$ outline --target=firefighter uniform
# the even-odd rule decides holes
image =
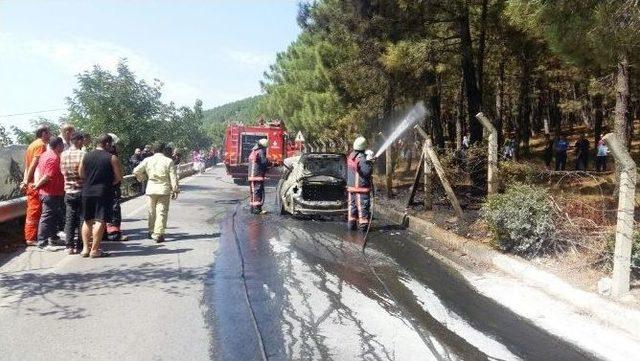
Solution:
[[[364,150],[366,146],[366,142],[361,141],[359,145],[357,139],[353,151],[348,157],[347,162],[348,169],[347,174],[348,212],[348,226],[350,230],[354,230],[358,227],[363,231],[367,230],[370,220],[370,211],[372,187],[372,179],[373,167],[372,162],[368,160]]]
[[[264,201],[264,185],[265,177],[269,164],[266,153],[268,144],[267,139],[261,139],[253,149],[249,156],[248,175],[248,179],[250,187],[250,201],[251,213],[258,214],[262,213],[262,208]]]

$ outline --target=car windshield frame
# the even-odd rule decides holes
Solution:
[[[339,153],[307,153],[300,158],[300,162],[303,168],[304,178],[316,176],[330,176],[332,177],[346,179],[346,155]],[[322,159],[331,160],[340,163],[342,169],[331,169],[331,167],[319,167],[316,169],[310,169],[309,167],[310,161],[317,160],[324,160]]]

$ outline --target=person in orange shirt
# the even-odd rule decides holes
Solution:
[[[38,191],[33,188],[34,180],[34,174],[41,155],[46,151],[46,146],[51,136],[49,127],[45,125],[40,125],[36,130],[36,139],[28,147],[25,154],[23,181],[20,185],[20,189],[27,197],[27,205],[25,225],[24,231],[25,241],[28,246],[33,246],[37,245],[38,224],[40,219],[42,209]]]

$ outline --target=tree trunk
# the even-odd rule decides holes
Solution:
[[[530,123],[531,101],[531,78],[530,74],[531,70],[531,65],[527,59],[524,58],[520,59],[521,71],[518,107],[518,114],[516,138],[515,156],[517,160],[521,154],[521,153],[528,153],[528,149],[530,136]],[[520,151],[521,144],[522,144],[524,152]]]
[[[548,101],[549,111],[549,119],[551,127],[556,135],[554,136],[559,136],[561,132],[561,114],[558,107],[558,99],[559,95],[558,92],[555,90],[550,93],[549,103]]]
[[[412,136],[411,136],[407,142],[405,143],[404,148],[404,154],[407,154],[407,156],[405,168],[404,172],[406,173],[410,172],[412,165],[413,161],[414,145],[415,141]]]
[[[603,94],[596,94],[593,98],[594,120],[594,128],[593,126],[594,134],[594,144],[598,144],[602,135],[602,125],[604,116],[603,109]]]
[[[503,125],[504,107],[504,94],[505,72],[505,62],[503,59],[499,64],[498,73],[498,77],[496,83],[496,116],[494,120],[494,125],[498,132],[498,146],[501,147],[504,142],[504,136],[502,132]]]
[[[460,151],[462,144],[463,135],[464,109],[464,79],[462,79],[460,85],[458,101],[457,108],[456,127],[455,132],[456,130],[456,135],[455,140],[456,144],[455,149]]]
[[[488,4],[488,0],[482,0],[481,12],[480,27],[479,42],[478,47],[477,74],[478,88],[480,95],[480,102],[482,105],[482,100],[484,85],[483,87],[484,64],[485,52],[486,40]]]
[[[589,130],[594,128],[593,120],[591,117],[589,106],[589,101],[583,103],[580,109],[580,116],[583,123]],[[581,96],[584,96],[588,98],[588,92],[585,90],[583,93],[579,83],[574,84],[574,100],[579,101]]]
[[[465,4],[458,22],[458,34],[460,38],[461,68],[462,68],[465,87],[465,91],[467,98],[467,116],[469,127],[470,139],[470,143],[474,143],[482,140],[483,128],[475,116],[481,109],[481,95],[478,88],[476,76],[476,71],[473,56],[473,50],[469,22],[469,9]]]
[[[436,85],[434,89],[434,92],[430,98],[430,105],[432,113],[431,120],[431,133],[435,144],[437,148],[443,149],[445,144],[442,124],[441,113],[441,107],[440,88],[439,84],[440,82],[436,79]]]
[[[614,122],[614,132],[625,146],[628,150],[631,141],[629,125],[630,121],[629,112],[629,99],[630,95],[629,90],[629,62],[626,54],[621,54],[617,66],[617,77],[615,89],[616,93],[615,113]]]

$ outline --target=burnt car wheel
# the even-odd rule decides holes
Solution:
[[[284,204],[282,199],[283,195],[282,193],[281,195],[282,186],[284,182],[284,179],[280,179],[277,185],[276,190],[275,209],[278,214],[282,215],[286,215],[287,213],[284,207]]]

